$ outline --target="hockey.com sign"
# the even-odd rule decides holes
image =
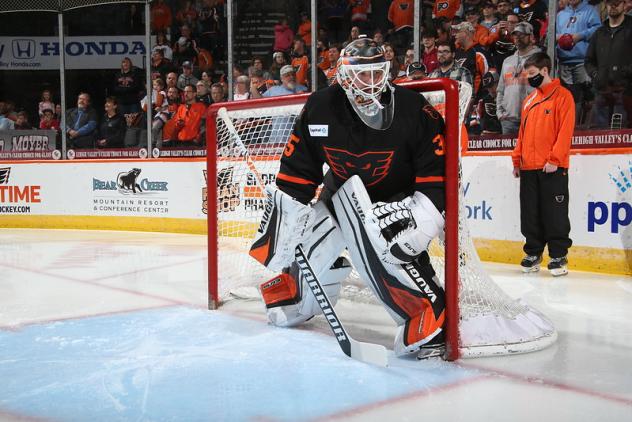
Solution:
[[[12,178],[12,167],[0,168],[0,214],[23,213],[31,213],[31,208],[30,204],[41,203],[41,185],[17,185],[11,184]]]

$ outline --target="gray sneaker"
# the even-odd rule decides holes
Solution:
[[[542,261],[542,255],[526,255],[521,262],[522,271],[526,273],[534,272],[538,272],[540,269],[540,265]]]
[[[568,261],[566,256],[562,257],[556,258],[551,258],[549,262],[547,267],[551,274],[556,277],[561,276],[568,274],[568,271],[567,267]]]

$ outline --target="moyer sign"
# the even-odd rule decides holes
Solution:
[[[56,131],[52,130],[7,130],[5,131],[0,131],[0,152],[13,151],[35,151],[54,150],[56,142]]]
[[[125,57],[129,57],[134,65],[141,67],[145,53],[145,38],[141,35],[135,36],[106,36],[72,37],[65,38],[65,69],[115,69],[121,67],[121,60]],[[55,37],[0,37],[0,70],[54,70],[59,69],[59,39]]]

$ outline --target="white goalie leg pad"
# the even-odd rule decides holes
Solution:
[[[445,297],[427,257],[402,265],[384,262],[373,246],[370,231],[380,232],[378,226],[371,216],[373,205],[360,179],[355,176],[347,181],[332,198],[337,218],[354,266],[363,280],[373,291],[399,327],[395,344],[395,353],[398,355],[418,352],[422,346],[432,342],[441,342],[442,327],[444,319]]]
[[[332,306],[336,304],[341,286],[341,282],[349,276],[352,268],[348,261],[339,257],[345,248],[345,244],[338,225],[324,203],[316,203],[313,208],[313,225],[306,231],[302,244],[308,259],[332,304]],[[274,325],[287,327],[297,325],[322,312],[311,290],[304,280],[295,263],[290,269],[290,275],[297,282],[298,294],[295,303],[266,309],[269,319]]]
[[[250,249],[250,255],[269,269],[275,271],[279,271],[290,266],[294,259],[294,250],[297,245],[302,242],[314,221],[314,214],[311,206],[302,204],[275,187],[268,185],[265,189],[267,195],[264,213],[253,243]]]

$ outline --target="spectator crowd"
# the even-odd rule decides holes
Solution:
[[[416,61],[413,40],[414,0],[391,0],[387,13],[388,25],[381,24],[370,0],[323,0],[318,2],[319,26],[314,29],[307,13],[301,12],[295,24],[283,17],[274,27],[274,43],[269,55],[252,57],[247,66],[234,65],[232,91],[228,96],[225,64],[226,38],[225,4],[223,0],[183,1],[156,0],[151,7],[152,31],[156,39],[151,51],[152,92],[146,96],[144,74],[128,57],[122,60],[120,69],[114,76],[104,104],[94,108],[89,92],[76,93],[76,106],[66,110],[66,128],[60,128],[61,108],[50,90],[44,90],[36,110],[17,110],[10,100],[0,101],[0,130],[41,128],[66,132],[71,148],[107,148],[130,147],[144,144],[147,125],[145,119],[147,107],[152,109],[151,138],[155,146],[203,146],[205,138],[205,110],[212,103],[294,94],[312,90],[311,67],[317,66],[317,90],[336,83],[336,65],[341,52],[350,41],[366,35],[383,47],[386,60],[391,62],[390,79],[395,83],[430,77],[446,77],[473,85],[472,103],[466,122],[469,134],[516,134],[519,128],[522,102],[532,91],[523,64],[535,53],[546,50],[548,25],[555,25],[555,49],[558,65],[556,70],[563,85],[571,91],[576,108],[576,127],[602,129],[632,128],[632,0],[558,0],[558,16],[548,17],[548,0],[422,0],[420,55]],[[311,63],[310,49],[313,29],[317,34],[318,63]]]

